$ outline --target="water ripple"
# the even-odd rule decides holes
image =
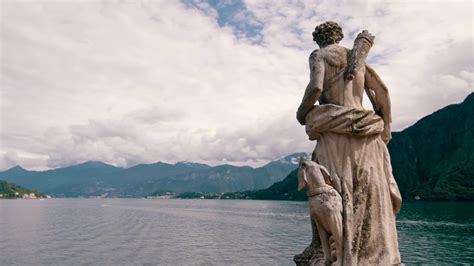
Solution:
[[[88,199],[55,199],[43,201],[0,201],[0,265],[23,265],[27,264],[42,265],[85,264],[123,265],[136,264],[150,265],[161,264],[170,265],[293,265],[292,260],[293,255],[302,251],[311,240],[311,232],[307,204],[303,202],[268,201],[180,200],[89,199]],[[455,205],[461,217],[450,211],[453,206],[405,204],[397,224],[403,261],[408,264],[419,263],[439,264],[452,263],[474,263],[474,219],[467,215],[474,205]]]

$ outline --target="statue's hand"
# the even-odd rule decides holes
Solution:
[[[300,107],[296,113],[296,117],[298,121],[301,125],[305,125],[305,120],[306,112],[303,112]]]
[[[392,137],[391,134],[391,129],[390,124],[386,123],[384,127],[384,130],[381,135],[382,140],[387,144],[388,144]]]

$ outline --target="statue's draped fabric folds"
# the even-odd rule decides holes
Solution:
[[[324,259],[319,258],[319,262],[334,263],[346,265],[388,265],[401,263],[395,220],[395,215],[399,212],[401,204],[401,196],[392,173],[390,158],[386,144],[390,139],[390,102],[387,89],[374,70],[365,64],[365,58],[375,38],[365,31],[358,35],[352,51],[337,44],[342,38],[342,30],[335,22],[327,22],[318,26],[313,34],[314,40],[321,46],[311,54],[309,59],[310,69],[310,81],[296,116],[300,123],[305,125],[309,139],[318,141],[313,154],[314,161],[330,172],[326,182],[338,192],[342,200],[342,258],[336,258],[333,251],[324,251]],[[313,242],[304,253],[295,256],[295,262],[302,264],[314,264],[321,255],[321,237],[326,237],[320,233],[313,237]],[[364,109],[362,105],[364,91],[372,102],[374,111]],[[311,212],[313,234],[317,234],[321,227],[314,226],[321,222]],[[328,243],[329,250],[335,248],[329,245],[333,240],[329,238]],[[311,208],[312,198],[319,195],[309,195]],[[314,104],[319,100],[319,105]]]
[[[388,265],[400,262],[397,237],[393,207],[390,195],[391,187],[395,196],[399,195],[398,190],[392,176],[389,155],[385,144],[378,135],[363,135],[355,136],[327,131],[322,132],[317,144],[315,152],[318,163],[327,167],[334,180],[334,186],[342,196],[343,202],[343,227],[344,265]]]

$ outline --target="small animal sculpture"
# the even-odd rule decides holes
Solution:
[[[338,265],[342,265],[343,248],[342,237],[343,232],[342,221],[342,199],[339,193],[331,186],[327,184],[331,179],[329,172],[325,167],[313,161],[305,160],[301,158],[298,173],[298,190],[306,189],[307,194],[309,198],[309,206],[311,219],[315,219],[325,258],[326,264]],[[334,252],[330,251],[335,248]]]

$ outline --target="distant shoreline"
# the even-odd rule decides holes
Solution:
[[[38,198],[31,199],[27,198],[0,198],[0,200],[33,200],[56,199],[107,199],[105,200],[112,199],[125,199],[138,200],[142,199],[151,200],[160,200],[158,201],[167,200],[217,200],[230,201],[234,200],[247,201],[274,201],[297,202],[306,202],[308,199],[297,199],[293,200],[289,199],[275,199],[253,198],[248,199],[242,198],[202,198],[198,197],[194,198],[189,197],[185,198],[177,197],[164,198],[154,197],[103,197],[97,196],[99,197],[92,197],[89,196],[85,197],[60,197]],[[409,200],[405,198],[403,202],[411,202],[409,203],[418,202],[434,202],[432,203],[441,202],[467,202],[469,203],[474,201],[470,200],[444,200],[436,199],[438,200],[421,199],[417,200],[411,199]]]

